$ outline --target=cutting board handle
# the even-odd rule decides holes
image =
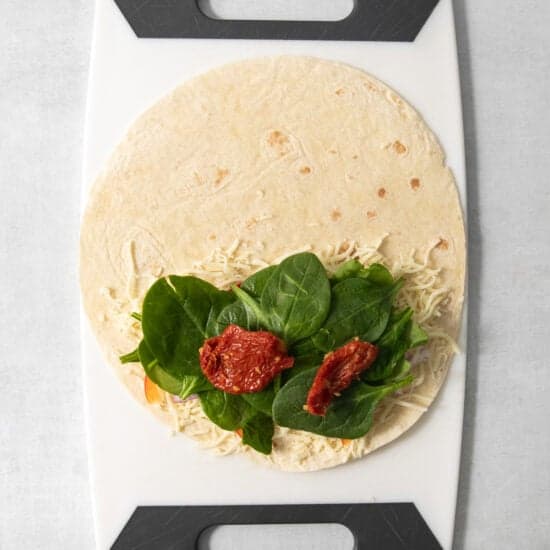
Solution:
[[[354,0],[354,8],[346,18],[338,21],[285,21],[263,20],[238,20],[216,19],[208,16],[201,11],[197,0],[180,0],[176,2],[139,2],[137,8],[135,0],[114,0],[137,36],[141,38],[188,38],[320,40],[374,41],[413,42],[440,0],[395,0],[391,2],[382,2],[378,0]]]
[[[373,549],[396,550],[441,550],[441,546],[413,503],[355,503],[353,504],[217,506],[145,506],[137,508],[113,545],[111,550],[130,550],[138,547],[142,550],[196,549],[201,535],[206,529],[221,525],[305,524],[334,523],[343,525],[349,529],[355,538],[354,548],[360,550]]]

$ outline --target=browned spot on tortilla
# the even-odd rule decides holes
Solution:
[[[203,181],[197,171],[194,172],[194,177],[196,181],[199,185],[202,185]]]
[[[254,217],[249,219],[248,219],[245,224],[246,228],[248,229],[252,229],[257,223],[257,219]]]
[[[329,149],[329,153],[334,154],[338,153],[337,152],[337,150],[333,149]]]
[[[413,190],[417,190],[420,186],[420,181],[418,178],[414,178],[410,180],[410,185]]]
[[[338,209],[333,209],[331,213],[331,219],[334,221],[338,221],[342,216],[342,214],[340,210]]]
[[[352,158],[353,159],[355,160],[358,159],[358,155],[353,155]]]
[[[395,141],[392,146],[394,151],[398,154],[401,155],[406,153],[407,151],[407,149],[405,145],[404,145],[399,141]]]
[[[376,217],[377,215],[375,211],[371,210],[370,210],[368,211],[367,212],[367,217],[368,219],[372,219]]]
[[[208,237],[209,240],[216,240],[217,236],[216,235],[212,233],[212,235],[211,233]]]
[[[337,95],[340,96],[344,94],[345,92],[346,91],[342,88],[340,88],[335,91],[336,96]]]
[[[225,177],[230,173],[228,169],[222,168],[217,168],[216,173],[216,177],[214,181],[214,186],[219,186],[222,182]]]
[[[307,174],[311,173],[311,168],[308,166],[304,166],[299,170],[301,174]]]
[[[436,244],[436,248],[443,250],[448,250],[449,246],[449,245],[448,241],[442,238],[440,238],[438,243]]]
[[[283,145],[289,141],[287,136],[282,133],[282,132],[275,130],[275,131],[271,132],[268,138],[268,142],[271,146],[282,145]]]
[[[386,192],[385,188],[382,187],[378,189],[377,193],[380,198],[384,198],[386,196]]]
[[[350,444],[352,440],[350,439],[346,439],[342,438],[341,441],[343,446],[348,446]]]

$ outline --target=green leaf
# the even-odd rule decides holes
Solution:
[[[161,279],[154,284],[144,298],[142,326],[145,340],[149,349],[163,370],[173,378],[181,381],[187,376],[203,377],[199,362],[199,350],[205,339],[217,333],[218,328],[217,319],[220,311],[235,299],[233,293],[220,291],[208,283],[194,277],[171,276],[167,279]]]
[[[330,305],[330,286],[325,269],[317,257],[311,253],[300,253],[287,258],[275,269],[264,287],[259,304],[263,315],[261,322],[265,327],[285,340],[288,345],[296,341],[307,337],[317,332],[323,323],[328,313]]]
[[[379,354],[374,364],[368,370],[364,372],[361,378],[368,383],[377,383],[397,379],[404,376],[403,372],[410,370],[410,364],[406,363],[404,358],[407,351],[417,345],[421,345],[427,341],[427,335],[412,319],[413,311],[410,307],[400,311],[394,311],[384,333],[376,343],[379,347]]]
[[[426,332],[414,321],[412,321],[409,338],[410,338],[409,347],[413,348],[421,346],[428,342],[428,336]]]
[[[244,426],[247,420],[253,415],[251,407],[240,395],[229,394],[215,389],[200,394],[199,396],[203,410],[208,418],[217,425],[225,430],[233,431]]]
[[[274,424],[271,417],[261,413],[257,413],[246,422],[242,428],[243,430],[242,442],[245,444],[250,446],[259,452],[267,455],[271,453],[272,449],[272,440],[274,432]]]
[[[363,278],[375,284],[383,286],[390,286],[394,284],[394,280],[391,274],[387,268],[381,264],[376,263],[366,267],[360,262],[357,260],[353,259],[344,263],[336,270],[330,281],[334,284],[350,278]]]
[[[136,320],[141,322],[142,318],[141,314],[136,312],[133,312],[130,314],[132,318],[136,319]]]
[[[245,280],[240,287],[241,288],[254,298],[259,299],[268,281],[278,267],[276,266],[270,266],[257,272]]]
[[[137,362],[140,362],[139,352],[137,347],[135,350],[127,354],[119,356],[119,359],[122,364]]]
[[[274,383],[272,383],[267,388],[260,392],[250,393],[245,393],[241,394],[242,398],[256,410],[261,412],[271,417],[272,415],[272,406],[275,395]]]
[[[342,264],[338,267],[334,273],[331,278],[331,282],[335,283],[340,282],[346,279],[354,277],[360,277],[366,270],[363,264],[357,260],[353,259]]]
[[[273,417],[276,424],[289,428],[307,431],[328,437],[351,439],[361,437],[367,433],[372,424],[374,412],[379,402],[385,397],[406,386],[412,382],[412,376],[384,386],[370,386],[361,382],[357,382],[343,392],[341,396],[334,398],[324,417],[311,414],[303,409],[306,402],[308,393],[316,373],[314,368],[292,379],[277,393],[273,405]]]
[[[330,351],[339,347],[355,337],[368,342],[375,342],[381,335],[385,329],[388,322],[395,293],[395,285],[390,287],[386,286],[382,287],[374,285],[366,279],[358,278],[349,278],[335,285],[332,290],[332,300],[329,314],[321,330],[312,338],[312,342],[315,347],[324,352]]]
[[[218,317],[219,333],[232,323],[248,330],[260,330],[261,326],[254,307],[259,299],[265,285],[277,266],[270,266],[259,271],[245,280],[240,287],[247,296],[241,295],[244,300],[237,300],[223,309]],[[255,301],[252,307],[245,305],[246,299],[249,297]],[[240,292],[236,291],[236,296]]]
[[[213,387],[207,379],[203,376],[199,376],[185,375],[179,378],[173,376],[162,367],[154,356],[144,340],[142,340],[139,346],[139,354],[142,365],[148,377],[163,390],[174,395],[177,395],[183,399],[193,394],[213,389]]]

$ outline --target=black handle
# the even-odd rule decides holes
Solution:
[[[370,503],[364,504],[216,506],[143,506],[137,508],[113,545],[111,550],[189,550],[197,548],[199,537],[206,528],[219,525],[338,523],[347,527],[355,537],[355,549],[363,550],[438,550],[442,548],[419,512],[413,503]]]
[[[356,0],[352,11],[345,19],[338,21],[307,21],[237,20],[214,19],[204,14],[198,6],[198,0],[114,0],[138,37],[143,38],[213,38],[311,40],[387,41],[413,42],[437,4],[439,0]]]

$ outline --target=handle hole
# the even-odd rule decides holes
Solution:
[[[337,523],[304,523],[302,524],[282,524],[218,525],[205,530],[200,534],[197,550],[259,550],[279,550],[283,549],[302,550],[355,550],[355,538],[351,531],[344,525]]]
[[[241,20],[307,21],[339,21],[349,16],[353,10],[355,4],[354,0],[261,0],[257,1],[245,0],[198,0],[199,9],[207,16],[214,19]]]

